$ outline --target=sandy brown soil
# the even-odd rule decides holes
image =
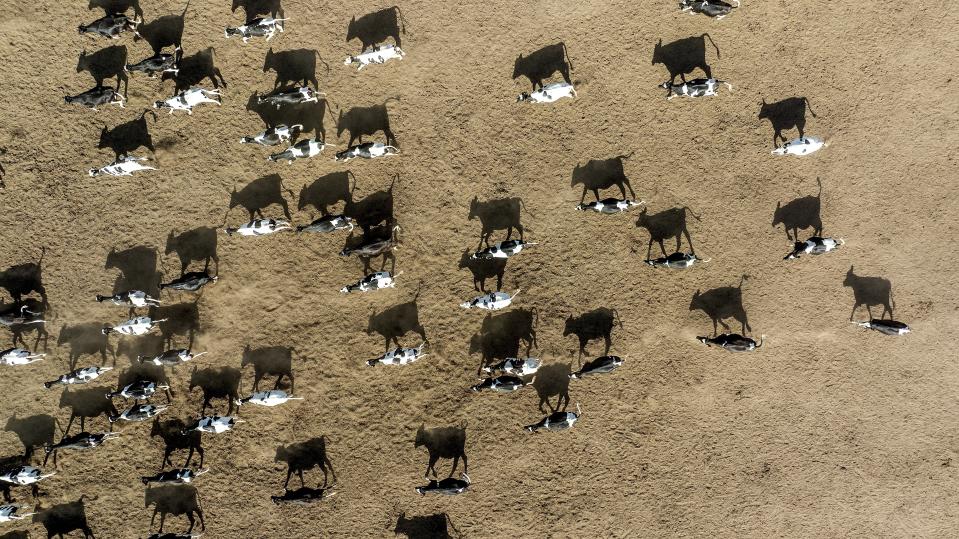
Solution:
[[[226,1],[193,0],[187,12],[183,46],[188,55],[212,45],[224,79],[223,106],[146,119],[160,170],[127,178],[89,178],[84,170],[111,162],[112,150],[97,148],[101,130],[136,118],[153,100],[170,96],[174,85],[131,75],[128,107],[91,111],[63,104],[62,97],[92,87],[91,77],[74,69],[80,51],[125,44],[132,62],[150,55],[149,46],[127,34],[115,43],[76,34],[75,26],[101,16],[84,2],[15,1],[2,11],[0,162],[6,170],[0,260],[7,266],[35,261],[46,246],[41,275],[49,296],[50,357],[38,364],[2,370],[0,418],[53,416],[65,427],[71,410],[58,407],[63,389],[44,390],[41,383],[67,371],[72,342],[57,343],[67,326],[121,322],[127,311],[91,300],[126,279],[179,276],[179,259],[165,250],[169,233],[223,224],[231,192],[266,174],[280,173],[295,223],[306,224],[318,214],[311,206],[297,211],[298,192],[323,174],[350,169],[356,176],[355,200],[388,188],[394,173],[395,218],[402,227],[397,289],[364,295],[341,295],[338,288],[363,276],[358,260],[338,257],[345,236],[281,235],[260,239],[218,237],[220,282],[197,295],[163,293],[166,304],[197,302],[199,367],[239,367],[244,346],[292,346],[298,401],[275,409],[243,408],[244,423],[231,433],[203,438],[210,473],[196,483],[206,520],[206,537],[389,537],[406,528],[412,536],[525,537],[768,536],[951,536],[958,520],[957,451],[956,285],[951,242],[959,231],[955,190],[957,105],[950,67],[958,64],[955,3],[781,2],[750,0],[722,22],[679,13],[674,2],[404,2],[406,60],[357,72],[340,64],[360,43],[344,41],[348,21],[386,4],[284,1],[287,30],[271,43],[274,50],[316,49],[331,66],[316,73],[334,108],[387,104],[402,156],[373,162],[333,163],[332,154],[290,166],[266,162],[266,149],[236,144],[236,138],[263,130],[263,122],[245,107],[253,91],[270,91],[275,75],[261,70],[268,44],[223,39],[223,27],[243,22]],[[481,355],[468,353],[485,315],[456,306],[476,294],[469,271],[457,268],[462,252],[477,245],[481,224],[467,218],[471,199],[521,198],[526,238],[543,243],[509,262],[503,289],[523,288],[514,308],[537,310],[538,355],[548,364],[577,366],[577,339],[563,334],[565,318],[603,307],[616,310],[623,325],[612,332],[612,352],[629,358],[615,374],[570,383],[571,407],[580,402],[585,415],[571,432],[530,435],[519,427],[542,418],[536,389],[505,395],[469,393]],[[122,438],[90,453],[60,453],[58,475],[43,483],[43,508],[84,498],[87,521],[97,537],[145,537],[152,528],[139,477],[157,470],[164,447],[145,424],[118,424]],[[606,217],[573,211],[581,192],[569,183],[575,165],[634,152],[624,170],[651,213],[686,205],[701,218],[688,220],[695,251],[712,262],[683,272],[655,271],[642,264],[649,235],[635,225],[639,212]],[[722,53],[707,51],[715,76],[734,83],[734,91],[704,100],[663,100],[664,66],[650,64],[654,45],[708,32]],[[321,436],[337,476],[336,496],[312,507],[275,507],[268,496],[281,493],[286,465],[274,462],[276,447]],[[461,497],[418,497],[427,452],[413,447],[416,429],[465,423],[472,489]],[[754,333],[768,338],[757,353],[736,355],[701,346],[693,337],[711,331],[710,318],[688,308],[695,291],[737,285],[744,274],[743,303]],[[529,82],[511,78],[515,56],[561,41],[567,45],[580,98],[545,107],[512,103]],[[369,315],[414,300],[431,347],[429,356],[411,367],[368,370],[361,362],[384,352],[383,337],[366,333]],[[770,225],[777,203],[816,193],[821,178],[824,234],[848,240],[839,252],[784,264],[786,234]],[[817,117],[808,116],[807,133],[828,138],[831,147],[805,159],[772,158],[770,123],[757,117],[762,98],[769,102],[806,95]],[[897,339],[856,328],[847,321],[855,300],[843,281],[851,265],[857,275],[890,279],[896,318],[911,324],[914,333]],[[189,419],[200,409],[200,390],[189,392],[190,368],[171,373],[175,405],[163,417]],[[20,454],[23,438],[44,442],[41,417],[0,432],[2,456]],[[136,247],[157,257],[139,257],[139,268],[105,268],[109,253]],[[177,2],[142,0],[146,20],[183,11]],[[131,339],[110,338],[120,373],[130,365]],[[44,535],[38,523],[7,524],[2,531],[25,530]],[[326,138],[343,146],[346,142],[327,116]],[[119,373],[111,371],[91,385],[115,388]],[[186,518],[170,516],[165,531],[185,530]],[[242,207],[225,217],[235,227],[247,219]],[[106,430],[103,416],[88,421],[87,431]],[[27,489],[16,488],[15,500],[32,506]],[[98,355],[84,354],[79,366],[100,364]],[[243,392],[253,384],[250,367],[243,371]],[[420,338],[409,332],[400,342],[416,346]],[[601,354],[603,341],[593,341],[588,355]],[[315,469],[305,476],[313,486],[323,475]]]

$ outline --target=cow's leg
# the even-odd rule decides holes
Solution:
[[[436,454],[430,453],[429,459],[426,471],[425,477],[428,481],[430,475],[431,470],[435,478],[437,476],[435,468],[435,464],[438,460],[439,456]]]
[[[516,225],[517,232],[518,231],[521,242],[524,238],[524,229],[522,225],[518,223]]]
[[[287,489],[290,480],[294,471],[292,467],[289,467],[288,470],[287,476],[284,485],[284,489]]]
[[[201,468],[203,467],[204,455],[205,451],[204,450],[200,445],[196,445],[196,450],[199,455],[200,460],[199,465],[200,469]]]
[[[691,240],[688,230],[684,225],[681,232],[685,237],[691,253],[695,255],[694,249]],[[677,252],[679,249],[679,237],[677,237]]]
[[[281,382],[284,376],[285,375],[281,374],[277,377],[274,387],[274,390],[279,389]]]
[[[168,513],[164,512],[163,511],[160,515],[159,532],[162,533],[166,515]],[[191,532],[192,530],[192,525],[190,530]]]
[[[608,355],[611,347],[611,337],[610,333],[606,333],[604,336],[605,346],[605,350],[604,355]]]
[[[659,245],[663,254],[663,256],[667,256],[667,254],[664,247],[664,239],[661,238],[656,240]]]
[[[257,392],[258,390],[258,385],[264,374],[260,372],[256,372],[255,375],[253,386],[253,392]]]
[[[301,481],[301,487],[305,487],[305,482],[304,477],[303,470],[301,467],[298,471],[298,475]]]
[[[600,199],[599,195],[598,190],[597,188],[593,188],[592,191],[596,199],[596,201],[599,201]]]

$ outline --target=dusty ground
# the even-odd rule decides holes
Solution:
[[[393,186],[395,218],[402,227],[397,289],[361,296],[340,295],[338,288],[363,276],[358,260],[338,257],[345,236],[283,235],[258,239],[218,237],[220,282],[197,295],[163,293],[163,301],[198,313],[194,350],[207,352],[199,367],[238,367],[245,345],[293,347],[297,402],[273,409],[242,409],[246,422],[231,433],[203,438],[210,473],[196,482],[209,537],[389,537],[405,529],[413,536],[619,537],[658,536],[950,536],[957,526],[957,452],[956,281],[950,243],[959,231],[955,190],[957,101],[949,67],[956,65],[957,8],[950,2],[861,3],[749,1],[722,22],[679,13],[674,2],[421,2],[404,2],[406,60],[357,72],[340,64],[360,43],[344,41],[349,20],[387,5],[283,0],[287,30],[271,43],[274,50],[316,49],[331,66],[316,75],[334,110],[384,103],[403,155],[375,162],[334,163],[330,154],[291,166],[266,162],[266,149],[236,144],[236,138],[263,130],[263,122],[245,107],[253,91],[270,91],[275,74],[261,69],[269,44],[223,39],[223,27],[243,22],[225,1],[194,0],[187,9],[183,45],[187,56],[210,46],[227,85],[222,106],[146,119],[159,170],[129,178],[89,178],[84,170],[113,161],[110,148],[97,149],[101,130],[135,119],[154,100],[172,95],[173,84],[131,75],[127,108],[92,111],[65,105],[61,97],[91,88],[91,76],[76,71],[77,55],[110,45],[125,45],[131,62],[150,55],[150,46],[128,34],[115,43],[76,34],[75,26],[101,16],[84,3],[40,1],[7,4],[2,22],[0,163],[6,171],[0,259],[7,266],[35,261],[46,246],[41,275],[49,297],[49,355],[43,363],[2,370],[0,417],[15,418],[0,435],[3,456],[22,454],[23,444],[55,440],[49,415],[65,427],[71,410],[60,406],[62,389],[45,390],[40,383],[68,370],[71,349],[82,350],[86,337],[71,338],[65,327],[120,322],[126,310],[91,300],[116,286],[179,276],[178,254],[166,250],[168,234],[223,224],[232,188],[278,173],[295,223],[305,224],[319,214],[312,206],[297,211],[300,190],[325,174],[350,169],[356,177],[355,200]],[[508,263],[503,290],[523,289],[513,309],[536,309],[537,355],[549,364],[577,366],[577,338],[563,335],[565,318],[605,307],[619,312],[611,352],[630,357],[615,374],[570,383],[569,396],[585,413],[569,433],[529,435],[519,427],[542,418],[535,388],[508,395],[469,393],[481,355],[468,353],[485,315],[456,306],[476,293],[459,257],[478,243],[481,224],[467,219],[472,199],[521,198],[526,238],[543,243]],[[84,498],[85,516],[96,537],[145,537],[152,528],[139,476],[156,471],[164,449],[147,424],[118,424],[122,438],[90,453],[60,453],[58,475],[43,483],[43,508]],[[640,211],[611,217],[574,212],[582,191],[569,185],[575,165],[632,152],[624,171],[651,213],[687,205],[692,246],[711,263],[684,272],[656,271],[642,264],[649,235],[635,224]],[[650,64],[655,44],[708,32],[722,53],[706,47],[714,75],[735,85],[716,99],[666,101],[656,85],[668,77],[665,67]],[[473,488],[459,497],[418,497],[428,455],[413,446],[416,429],[464,422]],[[281,493],[286,465],[274,462],[276,447],[321,436],[336,474],[335,497],[312,507],[275,507],[268,496]],[[712,329],[709,317],[688,307],[695,292],[738,284],[743,274],[742,301],[754,334],[768,337],[759,353],[735,355],[701,346],[693,338]],[[581,96],[549,106],[521,106],[511,101],[529,82],[511,78],[515,56],[564,41]],[[414,300],[431,346],[429,357],[402,369],[366,369],[361,362],[384,352],[384,338],[366,333],[370,315]],[[821,178],[823,232],[849,242],[837,253],[786,264],[783,228],[770,226],[777,203],[815,194]],[[827,138],[832,146],[806,159],[772,158],[771,123],[757,117],[761,103],[794,96],[806,96],[817,117],[807,116],[806,133]],[[895,317],[912,325],[912,335],[891,339],[850,325],[853,291],[842,283],[852,265],[856,275],[890,279]],[[169,374],[176,398],[164,417],[190,419],[200,408],[200,390],[189,392],[190,368]],[[143,0],[145,20],[182,12],[179,2]],[[120,373],[130,366],[131,340],[110,338]],[[347,142],[326,116],[325,137],[341,146]],[[107,267],[109,252],[135,248],[117,267]],[[44,534],[41,523],[3,525],[12,530]],[[562,366],[539,389],[561,389]],[[186,518],[169,516],[165,531],[185,530]],[[225,217],[235,227],[247,219],[239,206]],[[92,385],[116,387],[118,373],[110,372]],[[88,421],[87,431],[108,428],[102,415]],[[82,354],[79,366],[99,364],[98,354]],[[28,490],[16,488],[15,500],[30,505]],[[252,368],[245,368],[242,392],[252,387]],[[602,341],[592,341],[589,356],[602,354]],[[305,476],[313,486],[323,475],[314,469]],[[407,333],[401,343],[417,345],[421,337]],[[280,218],[280,205],[263,211]]]

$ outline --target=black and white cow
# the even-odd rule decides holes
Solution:
[[[143,72],[151,78],[155,78],[159,74],[172,73],[175,77],[179,72],[178,61],[182,54],[182,50],[178,45],[172,54],[159,52],[134,64],[124,64],[124,72]]]
[[[602,200],[586,203],[582,203],[576,206],[576,209],[580,211],[592,211],[605,214],[612,214],[624,212],[632,208],[645,203],[643,200],[638,201],[627,199],[606,198]]]
[[[272,390],[256,392],[249,396],[235,401],[237,406],[241,406],[248,403],[256,404],[261,406],[272,407],[280,405],[292,400],[304,400],[303,397],[292,397],[282,390],[276,389]]]
[[[362,53],[354,56],[349,56],[344,60],[344,65],[358,64],[358,71],[371,64],[383,64],[392,59],[403,59],[405,53],[399,47],[392,44],[381,44],[373,47],[371,51]]]
[[[727,334],[723,333],[716,337],[698,336],[697,340],[708,346],[715,345],[732,352],[744,352],[753,351],[761,347],[766,335],[762,335],[759,343],[752,339],[738,334]]]
[[[540,359],[531,357],[521,358],[514,358],[508,358],[498,363],[482,367],[482,371],[488,374],[498,371],[511,375],[518,376],[527,376],[535,374],[539,369],[542,363]]]
[[[42,319],[42,313],[29,310],[28,305],[22,305],[19,311],[15,310],[11,310],[0,314],[0,325],[9,326],[33,324],[45,324],[46,320]]]
[[[283,160],[287,160],[288,164],[292,164],[295,159],[302,158],[310,158],[320,154],[329,144],[315,138],[303,139],[281,152],[270,155],[267,159],[272,162]]]
[[[784,260],[798,259],[803,254],[820,255],[835,250],[846,243],[842,238],[837,239],[829,238],[824,238],[815,236],[801,242],[797,240],[793,247],[793,251],[785,256]]]
[[[292,230],[293,226],[287,221],[280,219],[271,219],[256,219],[238,227],[226,227],[225,231],[227,235],[239,234],[241,236],[263,236],[286,230]]]
[[[320,488],[315,489],[307,487],[302,487],[295,490],[285,489],[284,495],[278,496],[271,496],[272,503],[279,505],[287,503],[305,505],[333,496],[335,493],[325,494],[328,489]]]
[[[56,380],[43,383],[44,387],[48,389],[56,385],[72,385],[85,384],[96,379],[105,372],[113,370],[113,367],[94,367],[96,366],[77,369],[68,373],[60,375]]]
[[[42,360],[46,354],[34,354],[27,350],[20,348],[13,348],[0,351],[0,365],[6,365],[10,366],[19,365],[25,365]]]
[[[804,156],[815,152],[829,145],[822,139],[811,136],[803,136],[785,143],[771,152],[774,155],[785,155]]]
[[[244,420],[236,418],[232,416],[206,416],[199,419],[196,423],[184,430],[184,433],[195,431],[205,433],[220,434],[231,430],[237,424],[246,422]]]
[[[269,128],[258,134],[251,137],[247,136],[241,138],[239,142],[247,144],[253,143],[265,146],[274,146],[289,141],[299,131],[303,130],[303,125],[297,124],[288,127],[284,124],[280,124]]]
[[[159,109],[169,109],[169,114],[171,114],[176,110],[183,110],[192,116],[192,110],[195,106],[206,103],[221,104],[219,89],[209,90],[197,87],[183,91],[169,99],[155,101],[153,107]]]
[[[109,301],[118,306],[139,307],[147,307],[160,305],[160,301],[151,297],[142,291],[136,290],[130,290],[108,296],[96,294],[96,301],[101,303],[107,301]]]
[[[216,283],[219,276],[210,276],[207,271],[195,271],[183,274],[182,276],[167,283],[159,283],[159,290],[167,288],[180,291],[187,291],[194,292],[199,290],[208,283]]]
[[[676,269],[685,269],[690,267],[697,262],[707,262],[711,259],[701,259],[692,253],[676,252],[665,257],[661,257],[654,259],[646,259],[645,263],[653,267],[662,267]]]
[[[415,487],[415,492],[421,495],[431,494],[452,495],[460,494],[466,491],[472,483],[466,472],[461,472],[460,479],[450,477],[440,480],[430,480],[427,485]]]
[[[693,14],[700,13],[710,17],[714,17],[718,20],[720,20],[731,12],[733,8],[737,8],[741,5],[739,0],[731,0],[736,3],[734,5],[722,0],[680,0],[679,4],[682,11]]]
[[[99,106],[115,104],[119,105],[121,108],[125,108],[125,98],[113,88],[105,86],[98,86],[74,96],[65,96],[64,99],[67,104],[78,104],[91,109],[97,112]]]
[[[154,417],[168,409],[170,405],[135,404],[119,414],[109,416],[109,422],[114,423],[121,420],[135,422],[140,422],[145,421]]]
[[[148,316],[141,316],[126,321],[118,325],[105,327],[101,330],[104,335],[112,333],[119,333],[125,335],[138,336],[147,334],[160,323],[167,319],[153,320]]]
[[[335,158],[336,161],[345,162],[355,158],[371,159],[376,158],[399,154],[400,150],[394,146],[385,144],[378,142],[367,142],[351,146],[346,149],[336,153]]]
[[[475,385],[471,386],[471,390],[475,392],[479,392],[484,390],[488,390],[507,393],[516,391],[524,387],[533,383],[533,379],[527,382],[517,376],[509,375],[504,375],[493,378],[487,378]]]
[[[577,402],[577,412],[559,411],[554,412],[544,418],[537,423],[525,426],[524,429],[534,433],[542,429],[550,431],[557,431],[566,430],[572,428],[582,414],[579,404]]]
[[[857,325],[864,328],[875,330],[887,335],[898,336],[911,332],[911,329],[904,323],[892,320],[880,319],[873,319],[863,322],[856,322]]]
[[[612,372],[623,364],[624,359],[618,356],[608,355],[599,357],[591,361],[586,362],[579,371],[573,372],[568,375],[570,379],[579,379],[588,375]]]
[[[382,271],[369,274],[357,282],[346,286],[339,290],[344,293],[363,292],[395,287],[395,276],[386,271]],[[395,275],[399,276],[402,272]]]
[[[203,534],[183,533],[174,533],[170,532],[168,533],[154,533],[148,536],[147,539],[199,539]]]
[[[156,170],[156,168],[151,166],[142,164],[143,161],[148,161],[149,157],[138,157],[126,155],[105,166],[98,168],[92,168],[88,170],[89,176],[94,177],[102,175],[119,176],[131,176],[135,172],[146,170]]]
[[[140,363],[147,363],[159,366],[169,366],[174,367],[184,363],[190,361],[207,353],[208,352],[202,352],[194,354],[188,349],[172,349],[164,352],[152,358],[140,355],[136,360]]]
[[[548,83],[539,89],[531,92],[522,92],[517,98],[517,102],[540,103],[552,103],[564,97],[576,98],[577,94],[573,85],[566,82]]]
[[[395,238],[391,236],[390,238],[380,239],[373,238],[353,248],[346,247],[340,253],[341,256],[347,256],[356,255],[362,257],[373,257],[393,250],[399,246]]]
[[[158,383],[154,381],[141,379],[126,385],[122,389],[106,394],[106,399],[112,399],[116,397],[121,397],[125,400],[132,399],[136,401],[143,400],[147,400],[153,396],[158,389],[168,391],[170,387],[168,384]]]
[[[527,242],[523,240],[507,240],[496,243],[482,250],[475,252],[471,255],[471,259],[503,259],[508,258],[519,253],[528,246],[533,246],[538,244],[535,242]]]
[[[235,27],[227,27],[225,30],[225,37],[240,36],[246,44],[252,37],[266,37],[266,41],[271,40],[278,31],[282,33],[284,29],[282,22],[288,20],[284,18],[262,17],[257,17],[247,22],[246,24]]]
[[[406,365],[414,362],[428,354],[421,351],[427,343],[425,342],[419,346],[414,348],[394,348],[377,358],[366,361],[367,366],[372,367],[378,364],[387,365]]]
[[[109,432],[94,434],[87,432],[81,432],[74,435],[63,437],[60,441],[55,444],[47,444],[44,451],[48,454],[55,452],[61,449],[67,449],[82,450],[95,448],[107,441],[119,437],[121,433]]]
[[[660,87],[668,90],[666,99],[670,100],[675,97],[682,96],[694,98],[696,97],[713,96],[718,95],[717,90],[720,84],[724,84],[732,91],[732,85],[727,82],[712,78],[707,79],[703,78],[699,78],[691,81],[684,81],[680,84],[674,84],[669,81],[662,83]]]
[[[190,483],[199,476],[208,472],[210,469],[203,469],[195,470],[188,468],[181,468],[163,471],[151,476],[142,476],[141,480],[144,485],[152,483],[185,484]]]
[[[474,298],[459,305],[466,309],[476,308],[491,311],[503,309],[509,307],[514,299],[521,290],[517,290],[511,295],[505,292],[493,292],[480,296]]]
[[[109,14],[86,25],[82,24],[77,27],[80,34],[89,33],[113,39],[119,39],[121,33],[125,31],[136,31],[138,25],[143,21],[138,17],[132,19],[122,14]]]
[[[261,96],[257,96],[256,105],[269,104],[273,105],[278,109],[283,105],[293,105],[312,102],[317,103],[320,97],[325,95],[308,86],[298,86],[291,88],[277,91],[267,95]]]
[[[22,486],[27,485],[33,485],[46,478],[53,476],[57,472],[52,472],[44,475],[41,470],[35,467],[27,465],[20,465],[4,470],[0,475],[0,482],[9,484]]]
[[[352,231],[355,226],[355,222],[353,218],[342,215],[327,215],[315,220],[308,225],[297,226],[296,232],[317,232],[328,233],[340,230]]]
[[[9,504],[0,506],[0,524],[21,520],[36,514],[37,513],[32,513],[16,514],[20,507],[20,506],[12,504]]]

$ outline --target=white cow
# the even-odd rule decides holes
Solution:
[[[637,201],[629,199],[623,199],[607,198],[600,201],[596,201],[588,203],[582,203],[576,206],[576,209],[580,211],[593,211],[598,213],[609,214],[624,212],[634,207],[645,203],[644,200]]]
[[[145,170],[156,170],[155,168],[147,165],[141,164],[141,162],[150,160],[146,157],[123,156],[110,164],[100,168],[93,168],[89,169],[89,176],[94,177],[102,174],[114,176],[129,176],[138,171]]]
[[[526,92],[521,93],[517,98],[517,102],[546,103],[552,103],[564,97],[575,98],[577,94],[573,85],[565,82],[547,84],[540,89],[530,93]]]
[[[343,65],[358,64],[358,71],[371,64],[383,64],[391,59],[403,59],[405,53],[397,46],[390,44],[381,44],[373,47],[371,51],[354,56],[348,56],[345,60]]]
[[[426,343],[424,342],[419,347],[413,348],[394,348],[378,358],[367,361],[367,365],[372,367],[378,364],[389,365],[406,365],[412,363],[425,356],[422,350]]]
[[[0,365],[8,365],[12,366],[17,365],[24,365],[43,360],[46,354],[33,354],[29,351],[21,348],[12,348],[0,352]]]
[[[167,321],[164,319],[153,321],[149,316],[141,316],[126,321],[116,326],[103,328],[101,332],[105,335],[115,332],[126,335],[138,336],[147,334],[161,322]]]
[[[121,420],[135,422],[145,421],[158,415],[170,407],[170,405],[136,404],[126,409],[121,413],[117,415],[112,415],[108,418],[111,424]]]
[[[787,155],[804,156],[815,152],[828,145],[823,140],[816,137],[801,137],[785,143],[771,152],[774,155]]]
[[[289,396],[284,390],[270,390],[268,391],[262,391],[254,393],[248,397],[240,399],[236,399],[237,406],[242,406],[243,404],[250,403],[268,407],[272,407],[280,405],[292,400],[303,400],[303,397],[295,397]]]
[[[138,355],[137,361],[140,363],[147,363],[159,366],[169,366],[174,367],[180,364],[190,361],[207,353],[208,352],[202,352],[194,354],[188,349],[171,349],[164,352],[151,358],[148,356]]]
[[[242,236],[260,236],[272,234],[280,231],[293,229],[293,227],[289,222],[279,219],[256,219],[238,227],[226,227],[225,232],[229,235],[236,233]]]
[[[219,90],[208,90],[201,88],[195,87],[184,91],[168,99],[164,100],[155,101],[154,108],[168,108],[171,115],[175,110],[183,110],[192,116],[192,108],[200,104],[209,103],[220,105],[220,94]]]
[[[516,290],[512,296],[504,292],[493,292],[474,298],[471,300],[461,303],[460,306],[467,309],[473,308],[477,308],[491,311],[503,309],[511,305],[512,301],[518,294],[521,290]]]

